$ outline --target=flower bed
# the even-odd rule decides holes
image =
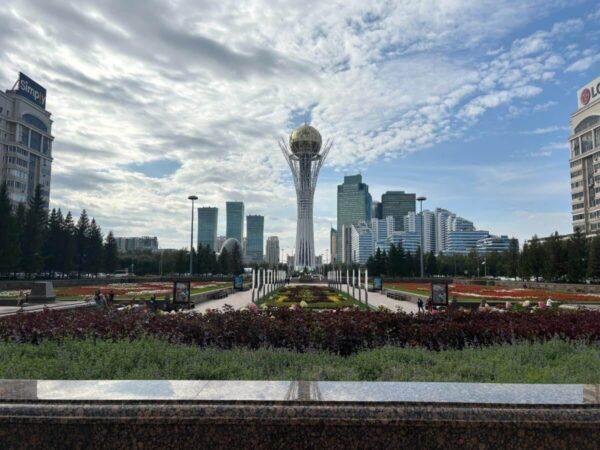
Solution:
[[[556,301],[565,302],[600,302],[600,294],[588,294],[551,291],[541,289],[519,288],[512,288],[497,286],[487,286],[454,284],[449,285],[449,293],[451,297],[455,297],[460,301],[481,301],[481,299],[495,301],[545,301],[549,298]],[[430,284],[426,283],[388,283],[385,287],[428,296],[430,292]]]
[[[263,303],[264,306],[279,307],[299,307],[311,309],[335,309],[359,306],[357,302],[347,298],[334,290],[323,286],[288,286],[280,289]]]
[[[169,282],[146,282],[142,283],[112,283],[104,285],[78,286],[55,288],[56,296],[68,298],[93,296],[98,290],[106,294],[112,291],[117,298],[124,298],[128,299],[145,297],[148,298],[153,295],[162,296],[172,293],[173,284]],[[191,285],[193,294],[211,287],[218,287],[223,286],[227,283],[201,282],[193,282]]]
[[[125,311],[106,311],[98,309],[54,311],[50,310],[33,314],[21,314],[0,319],[0,339],[11,342],[38,343],[44,340],[60,340],[66,337],[102,339],[135,339],[151,336],[177,343],[223,348],[244,347],[248,348],[275,347],[299,351],[315,349],[324,350],[346,355],[364,349],[387,345],[419,347],[436,350],[528,341],[546,341],[554,338],[595,343],[600,343],[600,312],[555,311],[495,313],[491,312],[459,313],[448,315],[411,315],[379,311],[340,310],[317,312],[284,308],[270,308],[266,311],[212,311],[205,314],[173,314],[161,315],[148,313],[140,307]]]

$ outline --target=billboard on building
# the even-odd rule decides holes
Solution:
[[[16,93],[32,101],[41,107],[45,109],[46,101],[46,89],[34,81],[26,75],[20,72],[19,77]]]
[[[577,94],[578,100],[578,108],[584,107],[592,103],[600,98],[600,76],[582,88],[578,90]]]

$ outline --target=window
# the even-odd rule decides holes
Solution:
[[[594,133],[595,147],[600,147],[600,127],[594,130]]]
[[[584,203],[576,203],[578,204],[573,204],[572,208],[573,210],[574,211],[579,209],[583,209],[584,207]]]
[[[583,197],[583,192],[579,192],[579,193],[572,194],[572,199],[575,199],[573,200]]]
[[[23,121],[44,132],[48,131],[47,127],[42,120],[35,116],[30,114],[24,114],[22,117]]]
[[[29,129],[25,127],[21,127],[22,129],[21,140],[20,142],[24,145],[29,146]]]
[[[580,154],[579,139],[577,138],[571,141],[572,158],[573,157],[577,156]]]
[[[584,119],[575,127],[574,134],[578,134],[582,132],[586,129],[591,127],[599,123],[600,123],[600,116],[596,115],[592,116],[590,116]]]
[[[577,215],[573,215],[573,219],[574,221],[579,220],[583,220],[584,216],[584,214],[575,214]]]
[[[589,131],[581,136],[581,152],[584,153],[588,151],[592,150],[593,146],[593,140],[592,142],[593,136],[592,131]]]
[[[31,148],[37,151],[41,151],[41,147],[42,135],[39,133],[32,130],[31,132],[30,145]]]
[[[50,154],[50,141],[48,138],[44,137],[43,140],[43,145],[42,150],[43,154],[48,155]]]
[[[578,170],[571,173],[571,178],[574,178],[582,175],[583,171],[582,170]]]

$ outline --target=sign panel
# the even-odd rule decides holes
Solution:
[[[242,275],[241,275],[234,277],[234,289],[239,290],[243,290],[243,282],[244,280]]]
[[[431,286],[432,300],[433,305],[448,305],[448,283],[439,283],[433,282]]]
[[[373,282],[374,290],[381,291],[382,289],[382,281],[381,277],[375,277],[373,280]]]
[[[191,283],[188,281],[175,281],[173,288],[173,301],[176,303],[190,303],[190,297]]]
[[[32,101],[41,107],[45,109],[46,101],[46,89],[34,81],[26,75],[20,72],[19,75],[18,86],[16,92],[20,95]]]
[[[578,108],[584,107],[592,103],[600,98],[600,76],[576,92],[577,93],[578,99]]]

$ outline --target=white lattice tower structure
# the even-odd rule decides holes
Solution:
[[[305,124],[291,132],[289,140],[289,148],[284,139],[279,140],[279,145],[290,168],[294,181],[297,197],[297,222],[295,256],[295,267],[299,270],[306,268],[311,270],[315,268],[314,232],[313,221],[313,200],[319,172],[332,146],[332,141],[328,141],[321,152],[322,141],[320,133],[312,126]]]

